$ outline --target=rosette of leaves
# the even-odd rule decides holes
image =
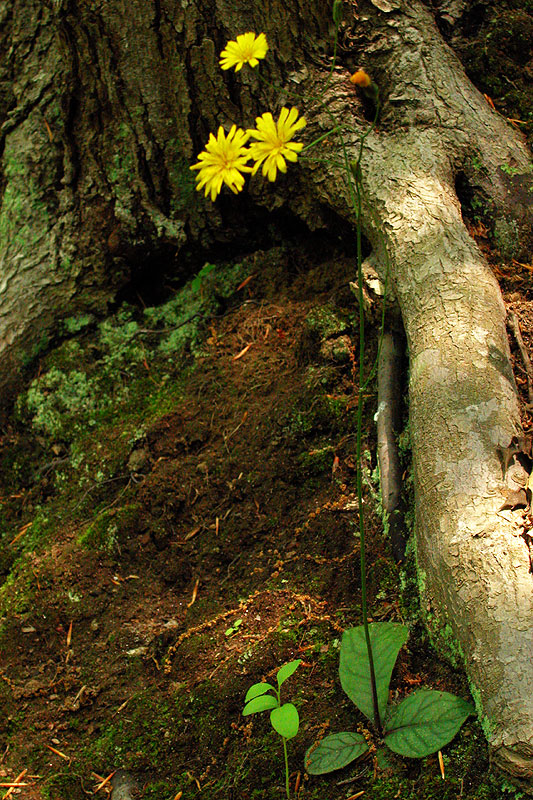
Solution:
[[[384,745],[399,755],[414,758],[421,758],[438,751],[452,740],[468,716],[474,713],[474,705],[447,692],[423,688],[405,697],[400,703],[388,703],[391,675],[400,650],[408,638],[408,629],[399,623],[373,623],[368,626],[374,666],[377,707]],[[374,724],[376,719],[367,644],[363,625],[345,631],[341,643],[339,673],[342,688],[355,705]],[[313,775],[325,774],[344,767],[368,751],[368,744],[361,734],[353,732],[342,732],[326,736],[316,747],[307,750],[305,761],[306,770]]]

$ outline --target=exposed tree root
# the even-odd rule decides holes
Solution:
[[[383,335],[378,366],[378,409],[376,414],[378,443],[377,447],[380,475],[383,511],[388,515],[389,533],[393,554],[397,561],[401,561],[405,555],[404,516],[399,506],[402,486],[402,479],[397,440],[400,430],[402,411],[403,355],[403,341],[399,335],[393,331],[386,331]]]

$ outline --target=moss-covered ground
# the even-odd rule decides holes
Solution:
[[[301,732],[289,743],[292,787],[298,784],[298,798],[329,800],[352,797],[492,800],[513,795],[490,773],[485,742],[478,723],[471,718],[443,754],[444,778],[436,755],[420,761],[396,759],[384,770],[372,756],[328,777],[305,776],[304,751],[327,731],[366,730],[365,721],[341,690],[338,677],[339,640],[345,628],[361,623],[354,442],[354,370],[358,341],[350,259],[325,260],[279,248],[234,263],[206,265],[197,277],[158,308],[123,307],[104,322],[85,316],[65,321],[58,345],[45,356],[2,435],[0,529],[0,784],[26,771],[14,795],[37,800],[82,800],[116,769],[126,769],[136,780],[144,799],[283,798],[282,750],[264,715],[242,718],[243,698],[250,683],[271,678],[282,663],[301,657],[303,665],[285,686],[301,714]],[[365,505],[372,618],[406,622],[412,634],[394,672],[392,690],[398,698],[421,684],[469,695],[463,675],[442,663],[428,643],[419,622],[414,578],[409,565],[395,565],[379,514],[379,488],[375,481],[375,398],[371,384],[365,407]],[[376,350],[377,330],[369,330],[368,370]],[[109,782],[96,795],[109,793]]]

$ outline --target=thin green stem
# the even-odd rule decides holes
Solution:
[[[286,741],[285,737],[282,737],[284,751],[285,767],[285,776],[286,790],[287,800],[290,800],[290,791],[289,772],[288,755]]]
[[[366,381],[364,377],[365,330],[362,261],[362,221],[363,192],[361,170],[361,162],[366,139],[376,126],[380,109],[379,95],[376,89],[376,109],[373,122],[359,139],[359,152],[355,162],[350,163],[347,147],[342,132],[342,128],[335,119],[332,113],[323,102],[324,95],[331,81],[336,61],[339,23],[336,19],[333,60],[324,86],[317,99],[332,120],[332,128],[302,149],[302,154],[314,147],[333,133],[338,134],[347,179],[349,196],[356,214],[356,251],[358,286],[359,320],[359,349],[358,394],[356,432],[356,486],[359,514],[360,557],[362,608],[363,623],[369,666],[375,727],[379,737],[383,735],[382,722],[380,718],[374,662],[368,618],[368,603],[366,578],[365,525],[363,505],[362,434],[364,392],[375,371],[374,367]],[[288,761],[286,741],[283,737],[285,759],[287,799],[290,800]],[[379,358],[384,327],[385,315],[385,306],[383,306],[378,354]],[[281,705],[279,693],[278,700]]]
[[[307,145],[302,148],[301,152],[302,154],[316,145],[325,139],[333,133],[337,133],[340,130],[338,126],[336,126],[325,133]]]
[[[363,508],[362,471],[361,459],[362,455],[362,427],[364,396],[364,360],[365,334],[362,261],[361,215],[362,209],[361,186],[359,172],[361,149],[359,157],[356,163],[355,174],[357,205],[357,263],[359,314],[359,369],[356,444],[356,484],[359,515],[360,557],[362,612],[364,630],[369,666],[374,716],[374,723],[379,736],[382,737],[382,725],[379,712],[374,662],[369,630],[366,576],[366,545],[364,512]]]

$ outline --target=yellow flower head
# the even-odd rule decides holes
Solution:
[[[277,170],[286,173],[286,159],[293,162],[297,161],[297,155],[303,147],[303,143],[296,143],[291,141],[296,132],[306,126],[306,120],[302,118],[298,119],[298,110],[294,108],[288,109],[283,106],[277,124],[269,111],[256,119],[256,128],[246,131],[249,135],[258,140],[249,146],[249,152],[252,159],[256,162],[251,170],[253,175],[263,163],[262,174],[272,181],[276,180]]]
[[[259,59],[263,59],[266,55],[268,49],[268,45],[265,34],[261,33],[257,36],[252,32],[248,32],[237,36],[236,41],[229,41],[225,48],[221,53],[219,62],[223,71],[235,66],[235,71],[239,71],[245,63],[249,63],[253,67],[257,66]]]
[[[363,69],[359,69],[350,77],[350,81],[354,84],[365,88],[369,87],[372,82],[370,77]]]
[[[243,172],[251,172],[251,167],[245,166],[250,157],[249,150],[244,146],[249,138],[249,133],[233,125],[226,137],[224,129],[220,126],[216,137],[211,133],[205,149],[199,154],[197,163],[189,168],[193,170],[198,169],[196,190],[200,190],[205,187],[205,197],[210,193],[212,202],[218,196],[224,182],[235,194],[242,190],[244,183]]]

